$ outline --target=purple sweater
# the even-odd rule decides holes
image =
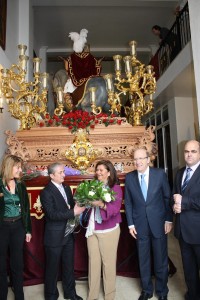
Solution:
[[[120,186],[118,185],[114,185],[113,188],[110,188],[116,193],[115,195],[115,199],[117,200],[106,203],[106,210],[102,209],[100,209],[100,211],[102,219],[102,223],[100,224],[99,225],[96,221],[95,224],[95,230],[103,230],[112,228],[116,226],[116,224],[121,222],[121,217],[120,210],[122,202],[122,190]]]

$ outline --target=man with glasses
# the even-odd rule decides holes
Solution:
[[[195,140],[190,140],[185,144],[184,155],[186,166],[178,171],[175,180],[173,194],[174,205],[173,209],[176,215],[175,227],[174,232],[179,241],[182,257],[185,280],[188,290],[185,296],[185,300],[200,300],[200,277],[199,273],[200,267],[200,143]]]
[[[148,151],[144,148],[139,148],[134,151],[134,160],[135,170],[126,175],[125,184],[125,201],[126,215],[130,234],[136,239],[138,251],[142,291],[138,300],[146,300],[153,297],[153,286],[152,282],[151,253],[153,254],[153,258],[155,278],[155,291],[159,300],[167,300],[168,289],[167,285],[168,277],[168,264],[167,241],[167,234],[172,230],[172,211],[170,207],[170,197],[171,193],[166,174],[163,169],[160,169],[149,167],[150,159]]]

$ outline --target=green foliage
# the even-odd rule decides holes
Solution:
[[[115,192],[110,189],[109,187],[105,186],[103,182],[93,179],[95,180],[88,181],[84,181],[78,186],[74,195],[74,198],[79,205],[82,206],[88,206],[90,205],[92,201],[99,200],[106,202],[114,201],[115,199],[114,194],[115,196]]]

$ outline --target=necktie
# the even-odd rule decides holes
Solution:
[[[66,194],[63,186],[61,184],[59,187],[59,191],[60,191],[68,207],[69,209],[70,207],[70,206],[68,202]]]
[[[147,188],[145,180],[144,181],[145,174],[143,174],[142,173],[141,178],[140,184],[141,188],[145,201],[146,201],[147,195]]]
[[[192,169],[188,167],[186,170],[186,175],[184,181],[182,185],[182,189],[181,187],[182,191],[183,192],[186,188],[190,179],[190,174],[191,176],[190,171],[191,173]]]

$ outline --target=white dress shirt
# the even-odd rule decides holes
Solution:
[[[65,190],[62,184],[59,184],[55,182],[52,180],[50,181],[57,187],[64,199],[69,209],[70,209],[70,206],[68,202],[67,196],[65,192]]]
[[[185,179],[187,170],[187,168],[190,168],[191,169],[190,174],[190,180],[196,170],[200,164],[200,160],[198,163],[193,166],[190,167],[186,165],[186,168],[183,175],[182,180],[182,186]]]

